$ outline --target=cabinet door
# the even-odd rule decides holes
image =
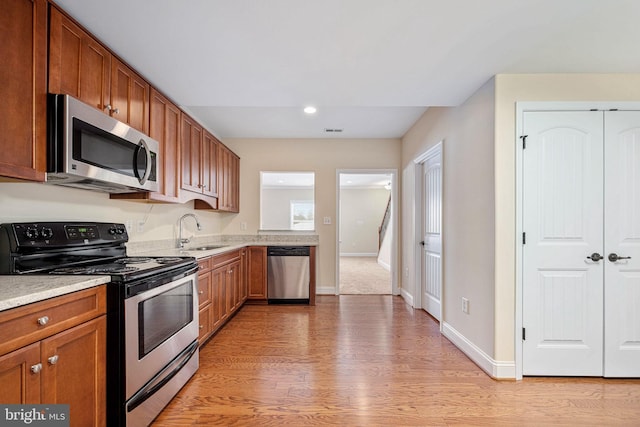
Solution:
[[[248,248],[247,263],[248,272],[247,275],[248,299],[253,300],[267,300],[267,246],[253,246]]]
[[[212,331],[216,330],[223,324],[227,317],[226,308],[227,269],[225,265],[212,271],[212,320],[211,318]]]
[[[198,339],[200,346],[207,339],[211,332],[211,318],[212,308],[211,304],[209,304],[199,310],[199,335]]]
[[[104,112],[110,102],[111,54],[99,43],[53,6],[51,9],[49,39],[49,92],[54,93],[68,94]]]
[[[218,209],[224,211],[235,212],[239,212],[239,158],[224,145],[220,143],[219,150],[218,173]]]
[[[0,357],[0,385],[0,402],[4,404],[36,404],[40,403],[40,392],[41,374],[32,372],[31,368],[40,364],[40,343],[34,343]]]
[[[227,293],[227,311],[229,315],[232,313],[238,308],[240,299],[240,286],[242,275],[242,270],[240,260],[229,265],[228,270]]]
[[[181,154],[182,174],[181,187],[182,189],[202,194],[201,173],[200,168],[202,156],[202,127],[194,120],[184,113],[181,116]]]
[[[106,422],[106,394],[105,385],[106,377],[105,373],[106,361],[106,315],[95,319],[60,333],[42,341],[41,346],[42,380],[42,401],[48,403],[65,403],[70,404],[70,416],[71,426],[104,426]]]
[[[0,118],[0,153],[0,175],[44,182],[46,165],[46,127],[47,59],[47,0],[12,0],[0,2],[0,56],[2,63],[0,70]]]
[[[207,272],[202,274],[198,275],[198,288],[199,308],[203,307],[211,302],[211,272]]]
[[[214,197],[218,196],[217,178],[218,141],[212,134],[205,130],[203,131],[202,150],[202,176],[203,194]]]
[[[111,92],[111,108],[110,112],[113,117],[128,124],[134,128],[146,134],[149,132],[149,98],[150,86],[144,79],[114,57],[112,61]]]
[[[162,200],[175,202],[179,201],[179,171],[180,109],[152,87],[150,98],[150,114],[149,135],[160,143],[160,154],[162,162],[158,169],[160,174],[159,181],[159,189],[158,193],[162,195]]]

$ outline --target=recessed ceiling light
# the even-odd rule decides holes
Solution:
[[[316,113],[317,109],[315,107],[311,106],[306,106],[303,111],[307,114],[312,114]]]

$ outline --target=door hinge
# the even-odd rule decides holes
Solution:
[[[524,149],[526,149],[526,140],[528,136],[529,135],[523,135],[519,138],[522,140],[523,148]]]
[[[522,339],[523,341],[526,340],[526,330],[523,326],[522,331]]]
[[[522,235],[522,243],[523,245],[526,244],[526,232],[523,232]]]

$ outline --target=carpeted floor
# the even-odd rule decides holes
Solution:
[[[340,280],[340,294],[391,294],[391,277],[390,272],[386,270],[378,264],[376,257],[340,257],[340,264],[339,268]]]

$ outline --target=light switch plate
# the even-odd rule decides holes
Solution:
[[[323,224],[326,225],[330,225],[331,223],[331,217],[327,217],[329,216],[323,218]]]

